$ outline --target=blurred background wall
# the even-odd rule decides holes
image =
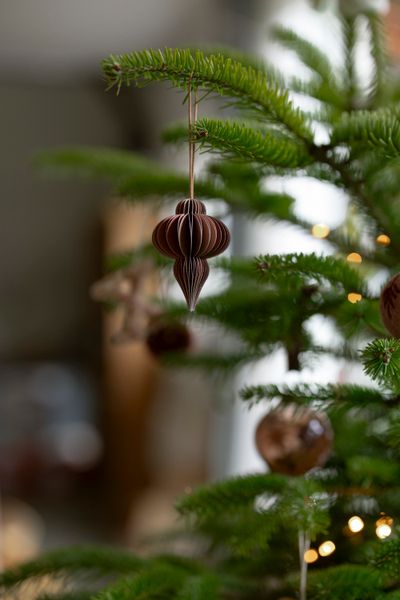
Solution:
[[[110,345],[101,310],[89,297],[89,286],[102,275],[106,251],[134,246],[139,216],[114,202],[106,185],[69,178],[53,178],[34,167],[34,157],[41,150],[78,145],[110,146],[135,150],[174,164],[182,159],[164,155],[158,138],[164,124],[182,117],[181,97],[166,87],[124,92],[117,99],[113,92],[105,93],[99,64],[109,54],[150,47],[227,44],[254,49],[262,29],[258,17],[266,12],[265,3],[257,1],[127,0],[0,0],[0,165],[1,187],[0,320],[0,487],[3,505],[0,544],[5,565],[27,558],[42,548],[80,541],[131,541],[153,526],[170,525],[173,497],[187,486],[207,477],[207,434],[213,393],[209,382],[199,375],[195,378],[160,370],[156,361],[138,345],[114,348]]]

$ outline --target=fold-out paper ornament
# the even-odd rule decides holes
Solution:
[[[187,199],[179,202],[176,208],[176,214],[161,221],[154,230],[152,239],[155,247],[161,254],[175,259],[174,274],[185,296],[189,310],[194,311],[201,290],[209,274],[207,259],[219,255],[228,247],[230,240],[229,230],[222,221],[207,215],[205,205],[200,201],[193,199]]]

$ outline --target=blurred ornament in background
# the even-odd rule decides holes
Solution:
[[[192,337],[189,329],[184,323],[166,316],[159,316],[152,319],[149,324],[146,337],[146,344],[152,354],[158,357],[170,352],[184,352],[188,350],[192,341]]]
[[[132,296],[140,292],[143,287],[145,279],[152,269],[152,263],[149,261],[142,261],[129,267],[112,272],[93,284],[90,289],[90,293],[93,300],[104,302],[131,302]]]
[[[157,250],[164,255],[175,259],[174,270],[175,277],[181,288],[190,311],[194,311],[201,290],[209,275],[209,267],[206,259],[219,255],[228,247],[230,240],[229,230],[221,220],[207,215],[205,205],[200,201],[189,198],[178,203],[175,215],[163,219],[154,229],[152,241]]]
[[[102,302],[116,303],[123,311],[121,327],[111,338],[113,342],[118,343],[130,342],[136,340],[141,340],[145,338],[150,317],[160,314],[160,309],[156,307],[146,298],[145,287],[147,278],[154,271],[154,263],[150,260],[143,260],[126,268],[118,270],[106,276],[92,285],[90,290],[92,299]]]
[[[255,436],[256,446],[260,455],[267,463],[271,471],[289,475],[302,475],[314,467],[323,466],[331,453],[333,440],[333,432],[327,416],[320,412],[316,412],[309,409],[290,404],[282,408],[274,410],[262,418],[257,427]]]
[[[393,276],[386,284],[381,292],[380,301],[380,310],[383,322],[389,333],[394,337],[400,337],[400,273]]]
[[[2,564],[5,568],[9,568],[26,561],[33,559],[41,551],[45,532],[44,528],[44,524],[39,514],[33,508],[23,501],[12,498],[3,501],[1,520],[1,542],[0,549]]]
[[[64,423],[48,426],[42,433],[42,445],[49,455],[54,464],[60,464],[74,471],[83,472],[87,471],[93,468],[100,462],[103,452],[103,440],[97,428],[92,423],[83,421],[72,421]]]

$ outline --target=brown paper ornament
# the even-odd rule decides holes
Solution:
[[[176,208],[176,214],[161,221],[154,230],[152,240],[155,247],[161,254],[175,259],[174,274],[184,294],[189,310],[194,311],[201,290],[209,274],[207,259],[220,254],[228,247],[230,240],[229,230],[222,221],[207,215],[205,205],[200,201],[193,199],[187,199],[179,202]]]
[[[187,326],[181,322],[165,316],[161,316],[151,319],[149,324],[145,341],[152,354],[156,356],[161,356],[170,352],[182,352],[187,350],[191,344],[191,335]]]
[[[262,458],[266,461],[271,471],[294,476],[302,475],[314,467],[321,466],[326,462],[332,449],[333,433],[329,420],[323,413],[313,411],[307,408],[300,408],[294,405],[289,405],[283,408],[269,412],[258,424],[255,435],[255,440],[257,449]]]
[[[392,277],[386,284],[381,292],[380,303],[380,310],[383,322],[389,333],[394,337],[400,337],[400,273]]]

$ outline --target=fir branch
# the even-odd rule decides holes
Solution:
[[[304,146],[286,137],[275,135],[270,131],[262,132],[234,122],[214,120],[204,118],[196,122],[193,128],[194,139],[201,144],[201,147],[211,150],[216,150],[228,156],[233,156],[242,160],[248,160],[267,165],[289,168],[297,168],[312,162]]]
[[[182,587],[179,591],[176,597],[176,600],[216,600],[221,597],[219,591],[220,583],[216,576],[212,574],[204,574],[187,578]]]
[[[400,572],[400,538],[396,538],[394,539],[386,540],[378,545],[371,562],[373,567],[386,573],[392,578],[398,581]]]
[[[107,181],[116,182],[138,173],[148,172],[152,168],[156,168],[156,164],[143,158],[143,156],[132,152],[113,148],[94,147],[88,147],[82,146],[51,150],[37,154],[35,158],[35,164],[40,168],[57,172],[83,176],[97,179],[101,178]]]
[[[343,15],[341,19],[344,43],[345,65],[345,77],[346,99],[346,104],[349,111],[356,107],[357,102],[358,88],[355,70],[355,49],[357,41],[356,20],[355,15]]]
[[[256,267],[262,278],[268,281],[273,281],[289,275],[304,278],[314,279],[320,282],[326,280],[335,285],[341,285],[346,291],[360,293],[365,297],[369,297],[369,293],[361,275],[354,269],[342,260],[329,256],[318,256],[314,253],[310,254],[301,254],[271,255],[260,256],[256,261]]]
[[[81,572],[92,573],[95,577],[111,573],[132,573],[142,566],[143,561],[131,553],[113,548],[91,547],[73,547],[65,549],[57,550],[43,555],[37,559],[23,564],[0,574],[0,586],[9,587],[16,585],[29,578],[58,573],[77,573]]]
[[[356,485],[368,488],[372,486],[379,488],[386,486],[398,486],[400,482],[400,465],[396,462],[388,461],[387,456],[381,457],[375,455],[361,456],[353,455],[346,460],[347,474],[350,480]]]
[[[146,84],[152,81],[169,81],[175,86],[187,91],[189,84],[194,88],[199,88],[231,98],[238,106],[255,111],[275,120],[283,125],[296,136],[308,142],[312,141],[312,134],[301,111],[293,107],[287,93],[261,71],[256,71],[220,54],[206,56],[203,52],[186,49],[166,49],[164,51],[151,49],[117,56],[109,56],[102,64],[109,87],[134,84]]]
[[[373,148],[379,151],[387,158],[399,158],[400,152],[400,136],[399,109],[397,105],[390,108],[383,108],[373,111],[357,111],[344,114],[340,121],[334,125],[331,140],[333,144],[349,143],[350,144],[361,142],[368,147]]]
[[[178,512],[183,515],[194,514],[200,518],[221,513],[227,510],[235,510],[239,507],[251,506],[258,495],[268,493],[279,493],[287,487],[287,478],[280,475],[272,474],[257,474],[239,477],[213,484],[204,486],[198,488],[192,493],[181,498],[176,505]]]
[[[303,63],[314,73],[318,76],[325,86],[326,92],[330,89],[330,94],[325,94],[325,98],[330,97],[330,102],[340,107],[343,107],[343,91],[340,87],[334,74],[334,69],[327,56],[318,48],[313,44],[293,31],[282,27],[277,27],[272,32],[275,39],[288,49],[293,50]]]
[[[172,565],[168,565],[154,564],[139,572],[136,576],[124,578],[110,585],[102,591],[94,596],[92,600],[150,600],[156,598],[175,597],[178,591],[187,577],[187,573],[180,568]]]
[[[290,78],[287,83],[288,87],[293,91],[317,100],[324,105],[318,109],[312,112],[310,116],[312,120],[328,124],[330,126],[335,119],[340,115],[345,105],[346,99],[343,93],[331,88],[329,82],[321,81],[319,77],[315,76],[308,81],[295,77]]]
[[[187,175],[171,173],[160,168],[149,170],[124,179],[116,188],[116,193],[120,196],[128,199],[132,201],[142,200],[143,198],[168,196],[173,197],[181,196],[186,197],[189,193],[189,183]],[[212,199],[221,199],[224,190],[218,188],[210,181],[200,179],[196,181],[196,195],[199,198]]]
[[[95,594],[93,590],[90,591],[86,590],[77,590],[75,591],[65,591],[61,593],[57,594],[45,593],[39,596],[34,600],[92,600]]]
[[[270,510],[266,511],[262,510],[255,510],[253,506],[243,507],[238,506],[236,510],[208,516],[206,520],[202,519],[196,525],[200,532],[208,538],[212,539],[214,545],[222,546],[223,549],[229,548],[234,555],[243,558],[251,558],[255,554],[264,553],[270,545],[273,536],[276,535],[282,525],[279,515],[277,506],[275,505]]]
[[[387,54],[385,33],[383,21],[381,15],[375,11],[369,11],[365,13],[370,36],[370,51],[374,64],[373,79],[371,89],[369,93],[369,101],[371,106],[379,105],[385,97],[386,89],[386,79],[388,64],[388,58]]]
[[[248,386],[242,389],[240,393],[241,399],[248,403],[250,407],[264,400],[278,399],[283,402],[294,402],[300,405],[306,405],[310,404],[327,409],[337,406],[358,407],[364,407],[369,404],[379,405],[384,405],[387,399],[378,389],[349,384],[347,385],[331,384],[327,385],[311,384],[300,384],[291,386],[287,385],[271,385],[262,385]]]
[[[291,196],[272,192],[261,192],[257,189],[251,188],[248,192],[230,189],[208,178],[197,178],[195,186],[195,193],[197,198],[208,200],[223,200],[235,210],[256,216],[276,215],[285,219],[289,214],[289,209],[294,200]],[[163,196],[180,197],[188,194],[188,179],[186,175],[175,174],[158,170],[157,172],[150,170],[148,172],[125,179],[116,189],[116,194],[133,202],[151,198],[159,198]]]
[[[276,67],[266,61],[264,57],[227,45],[208,45],[205,47],[200,47],[200,50],[203,51],[205,56],[211,56],[222,55],[227,59],[231,59],[233,62],[238,63],[246,67],[250,67],[256,71],[263,72],[266,77],[270,82],[283,87],[284,83],[282,75],[277,69]],[[198,50],[198,48],[192,48],[193,53]]]
[[[365,565],[356,565],[344,564],[339,566],[330,567],[323,569],[315,570],[309,573],[309,596],[311,600],[376,600],[383,587],[381,575],[376,571]]]
[[[189,142],[189,134],[188,127],[187,123],[183,122],[179,122],[168,126],[162,131],[161,138],[162,142],[166,144],[185,144]]]
[[[161,362],[167,366],[176,367],[182,367],[190,369],[200,369],[210,373],[217,372],[221,375],[224,374],[228,375],[232,373],[233,369],[239,368],[250,362],[256,361],[265,356],[265,347],[262,351],[252,348],[234,353],[226,352],[219,354],[215,354],[210,352],[194,354],[184,353],[171,353],[163,357]]]
[[[400,340],[393,338],[377,339],[367,345],[361,355],[365,373],[378,382],[393,388],[395,390],[399,389],[400,383]]]

